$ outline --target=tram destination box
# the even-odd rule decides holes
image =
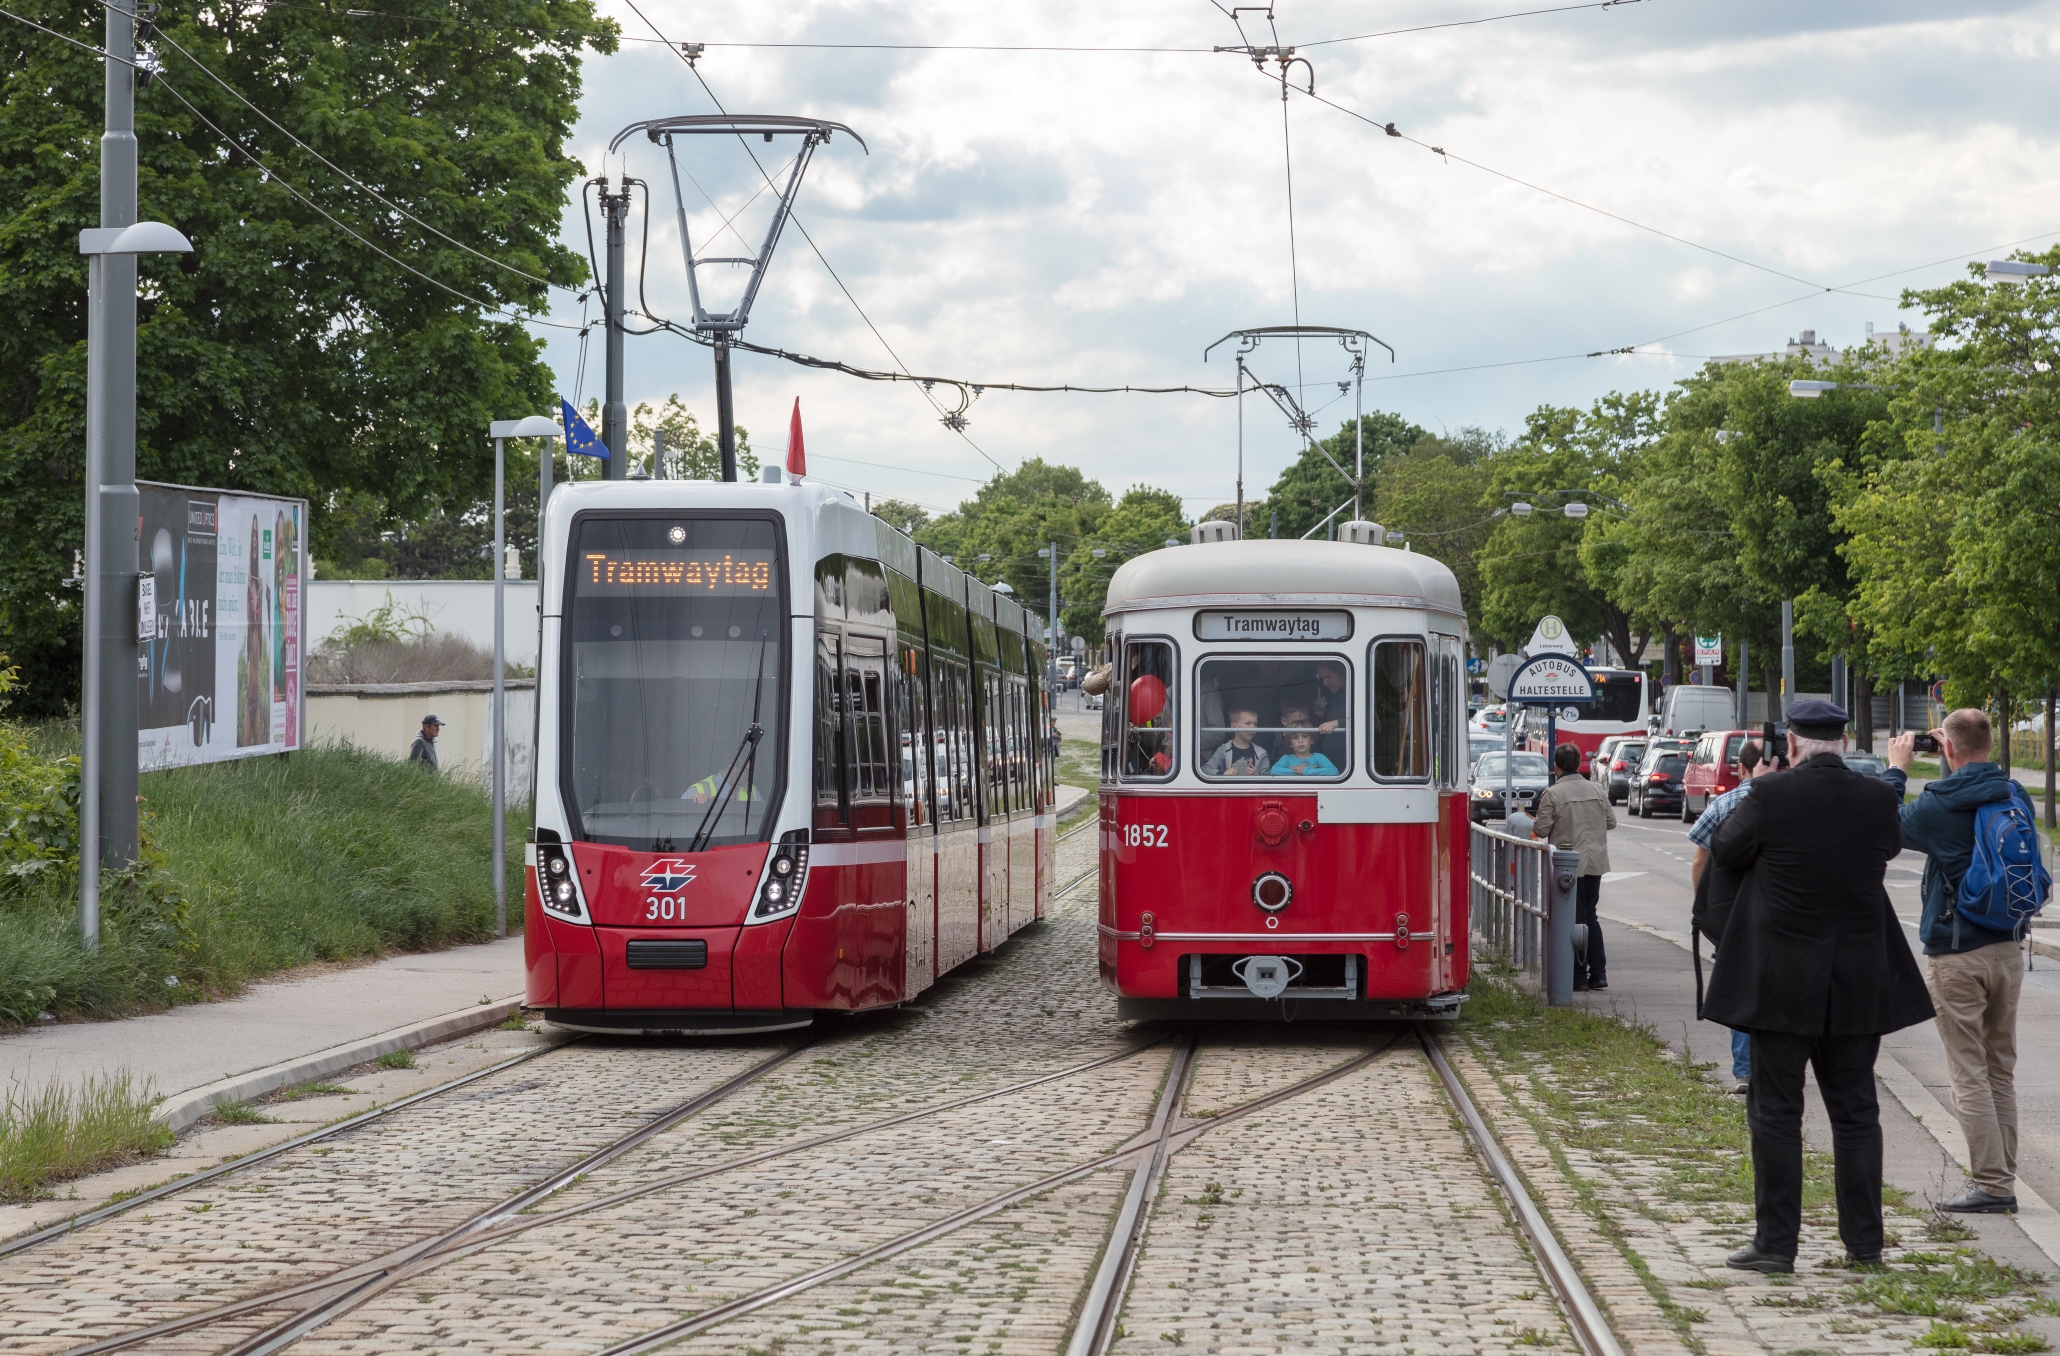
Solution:
[[[1347,610],[1259,609],[1215,609],[1197,612],[1194,624],[1196,640],[1211,642],[1342,641],[1352,638],[1353,615]]]

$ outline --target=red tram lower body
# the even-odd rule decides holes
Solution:
[[[1380,791],[1291,795],[1104,794],[1101,803],[1099,970],[1125,1018],[1351,1018],[1456,1016],[1468,977],[1467,813],[1464,795],[1385,787]]]
[[[654,854],[593,842],[530,850],[525,913],[526,1003],[556,1025],[588,1031],[706,1033],[776,1030],[807,1025],[818,1011],[857,1011],[908,1002],[944,974],[1043,916],[1049,896],[1056,817],[1025,814],[986,825],[967,822],[909,834],[893,831],[810,842],[799,882],[799,907],[773,919],[749,922],[779,845],[762,843],[687,854]],[[543,905],[548,876],[540,861],[561,851],[576,882],[577,898],[555,912]]]

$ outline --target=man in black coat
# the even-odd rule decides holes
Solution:
[[[1882,1251],[1882,1142],[1873,1069],[1882,1035],[1932,1018],[1931,1000],[1883,885],[1886,863],[1902,850],[1898,796],[1885,785],[1843,765],[1845,712],[1829,702],[1809,698],[1789,710],[1791,770],[1761,778],[1715,835],[1712,859],[1744,877],[1719,945],[1703,1016],[1751,1034],[1752,1077],[1747,1101],[1754,1165],[1757,1226],[1753,1242],[1727,1259],[1732,1268],[1772,1273],[1792,1271],[1799,1236],[1803,1169],[1801,1127],[1805,1065],[1813,1065],[1832,1126],[1840,1236],[1852,1261],[1877,1262]]]

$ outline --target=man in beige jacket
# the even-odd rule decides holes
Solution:
[[[1617,826],[1605,789],[1578,773],[1582,753],[1576,745],[1562,742],[1555,751],[1554,762],[1559,778],[1537,798],[1533,837],[1579,853],[1576,922],[1587,927],[1586,953],[1576,958],[1572,988],[1606,990],[1606,952],[1597,917],[1601,880],[1609,868],[1606,833]]]

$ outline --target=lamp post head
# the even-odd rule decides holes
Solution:
[[[1564,505],[1563,511],[1566,518],[1579,521],[1585,519],[1589,513],[1589,505],[1580,501],[1571,501]]]
[[[489,436],[498,439],[532,437],[562,438],[565,434],[556,421],[547,416],[532,415],[519,420],[497,420],[490,423]]]
[[[2029,277],[2049,275],[2052,271],[2049,265],[2010,260],[1991,260],[1986,263],[1984,273],[1987,280],[2009,283],[2020,283]]]
[[[1838,389],[1839,383],[1829,381],[1811,380],[1792,380],[1789,384],[1789,393],[1791,397],[1812,399],[1819,398],[1824,392]]]
[[[1518,501],[1510,506],[1509,512],[1518,518],[1527,518],[1533,514],[1534,507],[1530,502]]]
[[[165,253],[190,253],[193,247],[188,239],[174,227],[161,222],[143,221],[124,227],[89,228],[80,232],[80,252],[87,255]]]

